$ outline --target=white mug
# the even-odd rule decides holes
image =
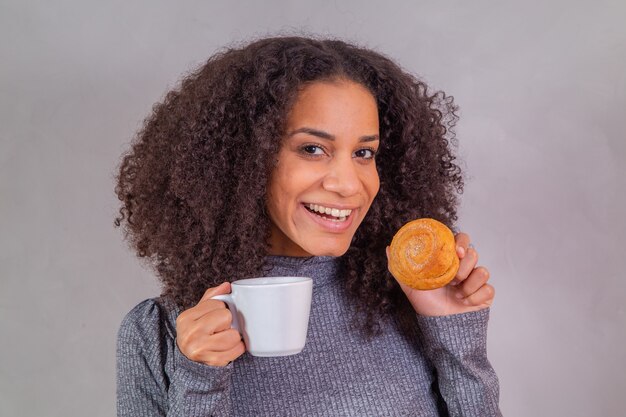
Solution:
[[[231,283],[232,293],[211,297],[226,302],[233,315],[232,327],[239,331],[242,335],[247,349],[251,355],[264,357],[285,356],[300,353],[304,347],[306,341],[312,294],[312,279],[304,277],[261,277],[238,280]]]

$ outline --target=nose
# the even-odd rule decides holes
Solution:
[[[351,157],[341,158],[342,159],[337,158],[330,164],[329,169],[323,179],[322,185],[325,190],[337,193],[344,197],[348,197],[356,194],[361,189],[361,180],[358,174],[357,168],[354,161]]]

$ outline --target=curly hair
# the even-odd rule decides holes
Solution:
[[[341,258],[341,267],[346,293],[355,307],[355,318],[366,335],[375,335],[380,328],[380,320],[402,310],[407,305],[395,280],[388,271],[385,249],[398,229],[407,221],[421,217],[432,217],[454,228],[458,196],[463,190],[463,177],[452,148],[457,145],[453,127],[458,119],[453,98],[440,91],[431,92],[426,84],[380,53],[339,40],[286,36],[261,39],[237,48],[227,48],[210,57],[204,65],[184,78],[177,88],[169,92],[146,119],[121,162],[115,191],[122,204],[114,225],[124,225],[124,235],[138,255],[154,267],[162,283],[162,296],[172,300],[182,309],[194,306],[206,289],[220,283],[257,275],[263,271],[271,222],[265,209],[267,184],[281,144],[286,117],[299,92],[310,82],[347,79],[365,86],[377,100],[380,125],[380,148],[376,158],[380,189],[348,250]]]

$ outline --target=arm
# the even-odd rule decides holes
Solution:
[[[478,416],[482,417],[501,416],[498,406],[499,390],[497,377],[487,359],[486,350],[487,323],[495,292],[493,287],[488,283],[490,273],[484,266],[477,267],[478,253],[470,244],[470,237],[464,233],[458,233],[455,237],[460,265],[454,280],[444,287],[425,291],[413,289],[399,282],[400,286],[418,315],[418,324],[422,333],[426,355],[436,368],[440,391],[446,403],[451,416]]]
[[[498,404],[499,394],[499,386],[497,376],[487,358],[486,345],[487,327],[489,308],[478,311],[439,317],[418,316],[418,323],[424,342],[426,355],[436,369],[439,389],[451,416],[478,416],[482,417],[501,416]]]
[[[181,416],[230,415],[230,378],[233,368],[232,363],[223,367],[210,366],[187,359],[179,350],[176,343],[174,330],[168,325],[166,315],[154,300],[146,300],[133,309],[124,319],[118,333],[117,356],[117,408],[118,416]]]

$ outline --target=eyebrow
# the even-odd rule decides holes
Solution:
[[[312,128],[306,127],[302,127],[288,133],[287,137],[290,137],[298,133],[304,133],[318,137],[326,140],[333,141],[336,139],[334,135],[324,131]],[[368,142],[375,141],[379,140],[379,134],[373,135],[364,135],[359,138],[359,142]]]

